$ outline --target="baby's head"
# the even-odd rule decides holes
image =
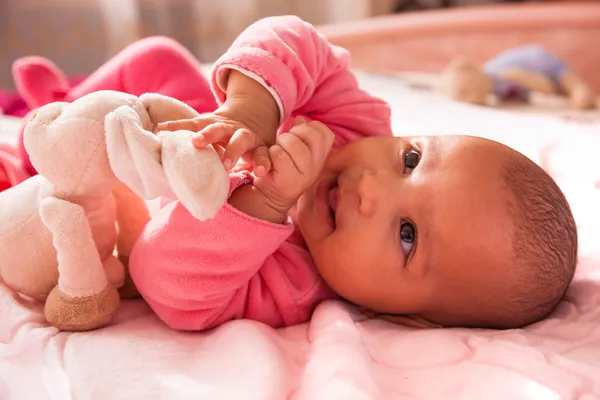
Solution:
[[[441,136],[414,138],[387,137],[368,138],[353,143],[330,155],[323,172],[313,187],[302,196],[298,205],[298,223],[320,273],[326,282],[341,296],[376,313],[410,316],[443,326],[502,328],[521,327],[545,318],[561,300],[573,276],[577,257],[577,236],[575,224],[567,201],[551,177],[529,159],[507,146],[482,138],[463,136]]]

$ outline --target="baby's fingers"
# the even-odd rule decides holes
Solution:
[[[225,123],[219,122],[210,125],[205,128],[192,138],[192,144],[197,148],[203,148],[210,144],[219,143],[227,143],[237,129],[233,125]]]
[[[293,176],[292,173],[297,173],[297,169],[291,157],[285,149],[280,145],[276,143],[268,149],[268,153],[272,164],[273,173],[280,174],[284,176]]]
[[[312,161],[311,151],[305,142],[297,136],[291,133],[282,133],[277,139],[277,143],[287,154],[294,166],[296,170],[302,174],[306,174],[311,171]],[[277,170],[277,160],[272,159],[272,162]]]
[[[207,126],[213,122],[210,118],[210,114],[202,115],[194,118],[188,119],[169,121],[164,122],[157,125],[157,131],[168,131],[187,130],[197,132],[203,129]]]
[[[303,124],[292,127],[290,133],[299,138],[309,148],[313,163],[319,163],[324,160],[331,149],[334,139],[334,135],[326,126],[319,122],[315,121],[312,121],[307,124]]]
[[[318,131],[323,138],[324,138],[325,142],[326,153],[329,153],[333,144],[335,140],[335,135],[326,125],[321,122],[316,120],[311,120],[313,121],[308,122],[308,125]]]
[[[252,157],[253,171],[257,177],[261,177],[267,174],[271,168],[271,160],[269,154],[269,148],[266,146],[260,146],[255,149]]]
[[[218,144],[213,144],[212,146],[222,162],[223,161],[225,149],[220,145]]]
[[[251,131],[245,128],[241,128],[236,130],[235,130],[226,148],[224,162],[225,168],[230,169],[241,156],[263,144],[261,140]]]

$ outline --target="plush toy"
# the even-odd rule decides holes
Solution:
[[[157,94],[151,94],[140,97],[146,100],[148,111],[152,117],[153,125],[149,128],[140,114],[133,107],[127,106],[120,107],[106,117],[107,149],[111,166],[116,176],[141,198],[149,200],[161,197],[179,201],[198,221],[213,218],[226,201],[229,190],[229,178],[220,158],[212,146],[201,149],[194,148],[191,140],[194,132],[181,130],[173,132],[164,131],[153,134],[151,127],[158,123],[170,120],[192,118],[200,115],[190,108],[185,109],[185,104]],[[178,105],[180,112],[174,112],[174,105]]]
[[[112,90],[140,96],[145,93],[158,93],[180,100],[200,113],[215,111],[217,105],[208,81],[202,72],[201,65],[185,47],[173,40],[163,37],[150,37],[138,41],[127,47],[85,79],[77,78],[69,80],[66,76],[56,65],[46,58],[35,56],[20,58],[13,63],[13,78],[18,92],[30,110],[34,110],[48,103],[59,101],[71,102],[87,94],[101,90]],[[21,132],[20,153],[25,167],[31,176],[36,174],[23,144]]]
[[[456,100],[481,105],[485,104],[489,94],[494,94],[500,101],[507,100],[528,101],[532,92],[539,92],[547,94],[560,94],[568,97],[573,108],[588,109],[595,108],[597,104],[596,96],[589,86],[568,67],[565,62],[539,45],[527,45],[505,51],[481,67],[463,58],[457,58],[448,65],[443,74],[444,87],[449,93],[450,97]]]
[[[135,241],[150,217],[145,202],[137,193],[149,198],[165,194],[179,199],[196,217],[207,218],[213,216],[225,201],[230,182],[218,156],[212,147],[197,151],[190,143],[191,132],[184,131],[152,134],[155,124],[171,119],[192,118],[200,114],[183,103],[162,95],[148,94],[139,97],[114,91],[99,91],[82,97],[72,103],[56,102],[40,107],[25,125],[24,142],[33,164],[39,174],[0,194],[0,276],[6,285],[20,294],[45,301],[45,318],[58,329],[78,331],[94,329],[106,324],[118,308],[121,296],[136,294],[135,288],[127,286],[127,258]]]

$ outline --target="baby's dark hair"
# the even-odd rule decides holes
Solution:
[[[514,154],[505,164],[502,173],[503,182],[508,192],[508,215],[513,227],[512,231],[513,267],[518,269],[515,280],[507,299],[506,308],[498,323],[506,328],[522,327],[546,318],[556,307],[564,296],[573,278],[577,261],[578,242],[576,225],[569,205],[563,193],[551,176],[539,166],[521,154]]]

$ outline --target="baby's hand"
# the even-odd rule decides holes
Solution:
[[[205,114],[193,119],[169,122],[158,125],[158,130],[188,130],[200,133],[193,140],[194,147],[203,148],[211,143],[221,157],[225,168],[229,170],[234,167],[240,157],[251,166],[256,176],[263,176],[270,170],[271,166],[268,154],[268,147],[274,144],[279,124],[279,109],[275,100],[271,93],[257,81],[238,71],[231,70],[228,75],[226,85],[227,91],[227,100],[213,113]]]
[[[192,144],[199,149],[212,145],[219,154],[223,162],[224,167],[228,170],[232,169],[240,158],[251,164],[256,177],[263,176],[271,169],[271,162],[269,158],[268,145],[262,137],[251,130],[243,123],[233,118],[215,113],[208,113],[192,119],[167,122],[159,125],[157,129],[172,131],[183,129],[198,132],[192,139]]]
[[[312,185],[321,171],[334,141],[334,135],[331,130],[321,123],[317,121],[306,122],[305,118],[297,117],[290,131],[277,136],[276,144],[270,147],[268,152],[272,163],[272,170],[267,174],[254,180],[254,187],[263,194],[273,208],[286,215],[290,208],[295,205],[300,195]]]

